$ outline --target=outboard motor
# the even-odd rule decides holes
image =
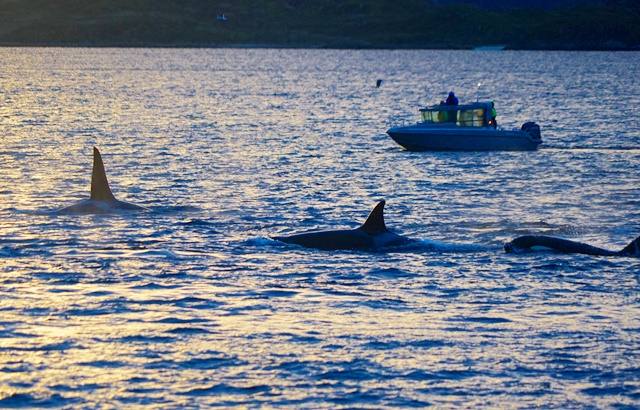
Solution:
[[[527,122],[522,125],[521,130],[526,132],[530,134],[531,137],[535,140],[541,140],[541,133],[539,125],[534,122]]]

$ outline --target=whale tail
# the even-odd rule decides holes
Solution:
[[[93,200],[110,201],[114,201],[115,198],[110,189],[100,152],[95,146],[93,149],[93,166],[91,184],[91,194],[90,198]]]
[[[370,213],[367,219],[364,223],[359,229],[371,235],[383,233],[387,231],[384,220],[384,211],[385,201],[383,200],[378,203]]]
[[[628,245],[622,250],[618,253],[622,256],[639,257],[640,257],[640,237],[638,237]]]

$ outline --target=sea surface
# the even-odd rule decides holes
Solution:
[[[505,255],[502,244],[521,234],[549,234],[619,250],[640,234],[640,53],[197,49],[0,48],[0,407],[95,408],[192,408],[201,406],[311,408],[581,408],[640,408],[640,262],[636,259],[541,253]],[[419,107],[442,100],[451,89],[465,102],[488,98],[495,100],[499,123],[509,129],[531,119],[541,124],[544,143],[538,152],[449,153],[408,153],[384,134],[391,124],[416,121]],[[420,241],[421,246],[387,252],[325,252],[278,243],[269,237],[313,229],[357,227],[380,199],[386,199],[386,222],[392,231]],[[100,148],[115,197],[149,208],[140,214],[58,216],[52,211],[88,197],[93,146]]]

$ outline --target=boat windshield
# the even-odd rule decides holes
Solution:
[[[485,113],[484,109],[480,108],[474,108],[476,109],[462,110],[458,111],[457,122],[457,126],[480,127],[485,126]]]
[[[483,127],[487,126],[486,117],[486,108],[477,104],[471,105],[452,106],[440,105],[420,110],[423,123],[451,123],[461,127]]]
[[[430,123],[441,123],[456,122],[457,118],[457,110],[446,109],[440,110],[425,110],[421,110],[423,122]]]

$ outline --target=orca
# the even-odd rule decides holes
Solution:
[[[286,236],[276,236],[271,238],[284,243],[299,245],[304,247],[325,250],[358,250],[373,251],[391,247],[401,246],[411,242],[412,240],[402,236],[393,233],[387,229],[384,220],[384,211],[385,201],[381,200],[373,209],[364,223],[359,227],[355,229],[316,231],[308,232]]]
[[[637,238],[623,249],[619,251],[613,251],[596,247],[586,244],[550,236],[536,236],[529,235],[516,238],[510,242],[505,244],[504,248],[507,253],[517,253],[525,251],[549,250],[561,253],[572,254],[583,254],[595,256],[640,257],[640,237]]]
[[[92,173],[90,198],[81,201],[56,211],[57,214],[104,214],[113,213],[142,211],[147,209],[140,206],[117,200],[114,196],[109,186],[101,155],[98,149],[94,146],[93,151],[93,168]]]

